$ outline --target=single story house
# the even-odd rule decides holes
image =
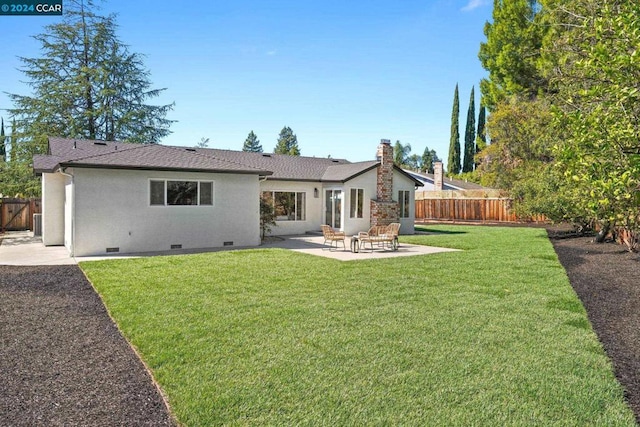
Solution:
[[[305,157],[214,149],[56,138],[48,139],[48,154],[34,156],[34,171],[42,176],[42,235],[44,246],[64,245],[74,257],[118,252],[123,253],[231,246],[256,246],[260,244],[260,197],[272,202],[277,216],[273,234],[288,235],[317,231],[323,223],[353,235],[374,225],[401,222],[401,233],[414,233],[415,187],[423,185],[393,163],[393,151],[387,139],[379,145],[377,160],[353,163],[339,159]]]

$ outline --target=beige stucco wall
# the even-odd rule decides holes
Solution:
[[[260,183],[260,191],[304,192],[306,201],[306,213],[304,221],[276,221],[276,226],[272,227],[270,235],[288,235],[303,234],[309,231],[319,231],[322,220],[322,204],[323,196],[321,183],[284,181],[267,180]],[[318,198],[314,198],[314,189],[318,188]]]
[[[299,182],[267,180],[260,183],[260,191],[285,191],[306,192],[306,217],[305,221],[277,221],[277,225],[271,231],[271,235],[286,235],[303,234],[309,231],[320,232],[320,225],[326,223],[325,202],[326,189],[342,190],[343,197],[341,225],[340,229],[348,235],[353,235],[370,228],[370,200],[376,198],[376,170],[373,169],[344,183]],[[415,210],[415,182],[398,172],[394,170],[393,200],[397,202],[399,190],[410,190],[410,209],[411,217],[401,219],[401,234],[414,234]],[[363,218],[350,218],[351,188],[360,188],[364,189]],[[318,198],[314,197],[314,188],[318,188]]]
[[[397,202],[398,200],[398,192],[401,190],[410,191],[409,200],[409,210],[410,216],[407,218],[400,218],[401,227],[400,230],[400,234],[415,234],[415,182],[397,171],[394,171],[393,192],[393,200]]]
[[[120,253],[170,250],[172,245],[182,245],[182,249],[220,247],[226,242],[233,242],[233,246],[254,246],[260,244],[259,227],[259,184],[257,175],[216,174],[204,173],[86,169],[77,168],[70,171],[74,176],[75,184],[73,254],[79,256],[106,254],[106,248],[119,248]],[[149,206],[149,179],[202,180],[214,182],[214,206]]]
[[[370,200],[376,198],[376,170],[373,169],[348,181],[341,185],[345,194],[344,198],[343,221],[343,230],[348,235],[354,235],[361,231],[367,231],[370,227]],[[351,188],[361,188],[364,190],[363,205],[363,218],[350,218],[351,194]]]
[[[42,239],[45,246],[64,245],[64,215],[65,183],[66,177],[58,173],[44,173],[42,176],[42,200],[41,204],[42,212]]]

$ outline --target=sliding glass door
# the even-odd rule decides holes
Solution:
[[[342,209],[342,190],[326,190],[325,197],[325,204],[326,208],[325,213],[325,218],[326,224],[336,229],[341,229]]]

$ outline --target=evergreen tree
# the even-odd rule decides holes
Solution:
[[[14,162],[17,161],[18,145],[18,138],[16,122],[15,118],[13,118],[12,121],[10,141],[10,160]]]
[[[481,103],[479,114],[477,127],[476,142],[476,154],[482,151],[487,145],[486,140],[485,128],[486,120],[486,108]],[[475,163],[475,167],[476,169],[479,163]]]
[[[462,172],[472,172],[474,169],[474,158],[476,150],[475,143],[475,101],[474,86],[472,88],[467,116],[465,135],[464,158]]]
[[[535,0],[494,0],[493,15],[493,21],[485,24],[484,32],[487,39],[486,43],[481,43],[479,58],[483,67],[489,72],[489,76],[481,81],[482,103],[492,112],[497,105],[508,97],[514,95],[520,95],[528,98],[536,96],[538,92],[546,89],[547,81],[537,67],[541,57],[540,50],[546,33],[552,27],[541,22],[545,18],[541,11],[540,1]]]
[[[274,153],[279,154],[284,154],[296,156],[300,156],[300,150],[298,146],[297,136],[293,133],[290,127],[284,126],[279,135],[277,143],[274,149]]]
[[[24,72],[33,91],[33,96],[9,94],[16,107],[8,111],[18,119],[20,134],[32,139],[41,135],[136,142],[156,142],[170,133],[169,127],[172,122],[164,117],[173,108],[173,104],[159,106],[148,104],[149,100],[158,96],[163,89],[150,89],[149,73],[143,66],[142,56],[130,52],[126,45],[118,39],[116,32],[117,26],[114,14],[106,17],[97,15],[92,0],[71,0],[65,5],[64,18],[62,22],[46,26],[46,31],[34,37],[41,45],[42,58],[21,58]]]
[[[428,173],[434,173],[434,166],[435,162],[442,161],[438,157],[435,150],[430,150],[429,147],[426,147],[423,153],[421,161],[421,171]]]
[[[2,161],[2,162],[6,162],[6,150],[5,141],[6,139],[5,134],[4,123],[3,118],[0,118],[0,157]]]
[[[402,144],[398,139],[393,147],[394,163],[399,166],[408,165],[408,160],[410,155],[411,149],[411,144]]]
[[[242,151],[249,152],[253,152],[262,153],[263,149],[255,133],[251,130],[246,139],[243,146]]]
[[[451,131],[449,151],[448,162],[448,173],[454,175],[460,173],[461,165],[461,161],[460,157],[461,155],[459,131],[459,95],[458,84],[456,84],[454,95],[451,123]]]
[[[196,143],[195,148],[208,148],[210,141],[210,139],[208,138],[202,137],[200,141]]]

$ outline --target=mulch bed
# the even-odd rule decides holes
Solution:
[[[638,423],[640,424],[640,254],[627,252],[623,246],[613,243],[593,243],[593,237],[560,238],[567,235],[556,235],[553,231],[549,231],[551,240],[557,254],[568,275],[570,282],[586,309],[590,321],[608,356],[612,360],[616,376],[624,388],[627,401],[634,412]]]
[[[109,317],[101,301],[78,267],[73,266],[42,266],[30,267],[0,266],[0,426],[175,426],[160,394],[147,371]]]

